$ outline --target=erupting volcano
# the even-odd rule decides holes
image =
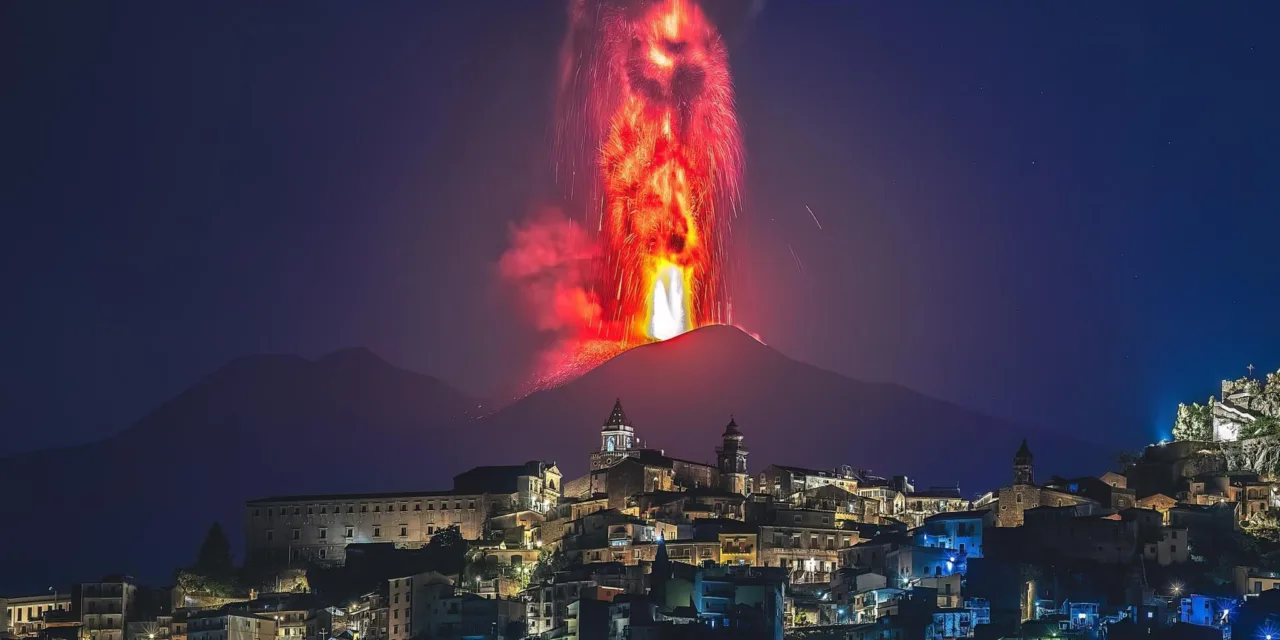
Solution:
[[[669,338],[699,326],[731,321],[725,269],[729,218],[736,210],[742,164],[741,146],[725,46],[716,29],[693,0],[630,1],[576,0],[570,8],[571,25],[564,50],[558,142],[563,169],[559,177],[586,209],[599,246],[586,288],[599,309],[598,317],[585,328],[582,338],[619,343],[621,348]]]

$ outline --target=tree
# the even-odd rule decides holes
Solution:
[[[195,564],[177,572],[177,582],[182,589],[189,593],[226,597],[239,593],[238,580],[229,542],[220,524],[215,522],[210,528],[200,548]]]
[[[216,522],[211,525],[200,548],[197,559],[191,570],[211,578],[229,580],[235,577],[236,571],[229,542],[220,524]]]
[[[530,578],[531,582],[537,583],[548,582],[553,578],[556,572],[566,570],[570,565],[569,559],[561,550],[557,549],[550,552],[545,551],[540,554],[537,562],[531,573]]]

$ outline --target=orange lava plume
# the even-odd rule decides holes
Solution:
[[[731,320],[725,270],[729,220],[738,200],[742,155],[726,49],[717,31],[693,0],[634,2],[577,0],[571,7],[571,29],[565,46],[559,133],[571,190],[582,187],[588,207],[596,214],[599,250],[594,276],[589,286],[603,313],[592,338],[618,341],[630,345],[668,338],[696,327]]]

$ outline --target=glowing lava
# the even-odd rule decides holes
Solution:
[[[571,8],[572,25],[566,45],[561,130],[571,176],[594,175],[587,185],[587,203],[598,210],[598,259],[589,287],[602,312],[593,337],[631,345],[666,339],[703,325],[730,321],[725,268],[729,215],[737,203],[742,161],[741,144],[725,47],[713,25],[692,0],[629,1],[578,1]]]

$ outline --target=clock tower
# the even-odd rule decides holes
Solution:
[[[623,459],[632,455],[638,450],[634,429],[626,416],[619,398],[615,403],[610,415],[603,425],[601,431],[601,442],[599,450],[591,455],[591,467],[593,471],[607,468],[616,464]]]

